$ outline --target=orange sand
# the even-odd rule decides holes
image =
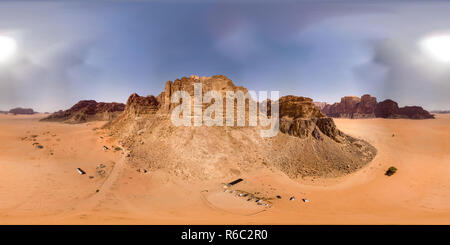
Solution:
[[[335,119],[338,128],[351,135],[365,139],[378,149],[378,154],[374,161],[361,170],[348,176],[336,179],[310,179],[290,180],[283,173],[271,170],[259,170],[242,177],[246,180],[231,188],[280,195],[283,199],[274,199],[272,208],[264,208],[235,195],[225,192],[222,184],[232,180],[196,181],[187,182],[161,172],[139,172],[124,161],[126,152],[111,149],[116,143],[101,130],[93,130],[105,123],[99,122],[74,125],[38,122],[44,115],[22,116],[0,115],[0,224],[450,224],[450,115],[437,115],[436,120],[370,119]],[[105,178],[95,175],[96,165],[105,164],[108,170]],[[390,165],[398,168],[398,172],[389,178],[383,174]],[[87,175],[79,175],[75,170],[79,167],[86,171]],[[33,144],[39,142],[44,148],[38,150]],[[303,203],[301,198],[306,198],[311,202]],[[290,196],[296,196],[294,201],[288,201]],[[103,150],[103,145],[109,147],[108,151]]]

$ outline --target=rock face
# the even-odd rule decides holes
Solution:
[[[192,96],[194,96],[194,83],[202,83],[202,96],[208,91],[212,90],[221,92],[222,96],[225,96],[225,91],[241,91],[244,93],[248,93],[247,89],[239,86],[235,86],[230,79],[223,75],[216,75],[209,77],[201,77],[192,75],[189,77],[185,77],[171,81],[167,81],[165,86],[165,90],[160,94],[157,97],[158,102],[161,104],[161,112],[168,112],[177,105],[170,103],[170,99],[173,94],[177,91],[184,91],[188,92]]]
[[[135,93],[129,97],[127,101],[126,108],[127,113],[132,113],[130,114],[137,115],[154,113],[159,110],[160,106],[160,102],[157,99],[157,98],[151,95],[146,97],[142,97]]]
[[[367,94],[362,96],[360,102],[355,106],[355,110],[353,113],[352,117],[355,118],[371,118],[375,116],[375,109],[377,105],[377,99]]]
[[[396,118],[400,117],[399,114],[399,108],[397,103],[389,99],[388,99],[377,104],[375,110],[375,115],[376,117],[387,118]]]
[[[167,82],[164,91],[156,97],[152,96],[142,97],[133,93],[128,100],[125,111],[105,127],[129,153],[128,159],[131,165],[141,169],[156,170],[188,179],[230,178],[258,168],[277,168],[292,178],[300,176],[338,176],[355,171],[371,161],[376,154],[376,149],[365,141],[356,139],[341,132],[334,123],[333,119],[323,114],[310,98],[291,96],[285,96],[276,101],[268,101],[279,104],[279,134],[270,138],[261,138],[260,130],[268,127],[258,126],[218,126],[175,126],[171,121],[171,112],[177,104],[169,102],[174,93],[182,89],[193,96],[195,83],[202,83],[202,94],[212,90],[218,91],[223,97],[229,91],[246,93],[247,89],[237,86],[225,76],[217,75],[210,77],[189,76]],[[201,106],[203,112],[212,104],[203,102]],[[267,111],[270,116],[270,104]],[[195,120],[194,110],[191,115]],[[227,99],[223,98],[224,106]]]
[[[314,105],[320,109],[321,110],[328,104],[325,102],[314,102]]]
[[[117,116],[125,110],[125,105],[121,103],[111,103],[97,102],[94,100],[82,100],[73,106],[69,109],[64,111],[61,110],[52,114],[45,118],[40,121],[51,121],[69,123],[80,123],[97,120],[103,121],[107,121],[111,120]]]
[[[417,106],[407,106],[399,108],[399,114],[408,118],[415,119],[428,119],[435,118],[434,115],[430,114],[429,112],[425,110],[421,107]]]
[[[304,97],[299,97],[291,95],[287,96],[284,96],[279,99],[279,107],[280,117],[302,118],[319,118],[326,117],[320,110],[319,108],[315,106],[312,99]]]
[[[304,97],[299,97],[290,95],[279,98],[278,104],[279,102],[280,122],[280,132],[302,138],[306,138],[311,136],[317,139],[322,139],[322,134],[336,141],[340,142],[339,137],[343,135],[336,127],[332,119],[325,116],[313,102],[312,99]]]
[[[12,109],[8,112],[15,115],[21,115],[19,114],[28,115],[35,114],[34,110],[30,108],[21,108],[20,107]]]
[[[382,102],[378,103],[375,109],[375,116],[385,118],[398,118],[421,119],[431,119],[435,117],[421,107],[417,106],[407,106],[399,108],[396,102],[388,99]]]
[[[352,117],[352,115],[355,109],[357,104],[361,101],[359,97],[353,96],[347,96],[342,98],[341,97],[341,102],[330,105],[325,106],[322,110],[326,115],[333,117]]]
[[[422,119],[434,118],[435,117],[421,107],[415,106],[408,106],[399,108],[397,103],[394,101],[389,99],[378,103],[376,98],[366,94],[360,98],[353,96],[347,96],[342,98],[340,103],[335,103],[332,105],[326,105],[322,108],[322,112],[328,116],[337,118],[341,117],[346,118],[373,118],[377,117],[384,118],[399,118]]]

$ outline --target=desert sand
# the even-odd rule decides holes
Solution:
[[[442,114],[431,120],[387,119],[335,119],[338,128],[349,135],[366,140],[377,148],[378,153],[374,160],[361,169],[347,176],[336,178],[309,178],[293,180],[278,170],[257,169],[241,177],[245,181],[225,189],[223,184],[234,179],[218,179],[203,181],[188,181],[159,170],[151,171],[137,169],[125,161],[127,153],[101,126],[107,122],[92,122],[80,124],[66,124],[38,121],[46,115],[0,115],[0,224],[450,224],[450,115]],[[273,199],[271,207],[264,207],[237,195],[237,190],[282,197]],[[390,165],[398,168],[397,173],[389,177],[383,174]],[[87,174],[79,175],[77,168],[84,170]],[[310,202],[302,202],[303,197]]]

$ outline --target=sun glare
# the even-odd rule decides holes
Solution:
[[[450,62],[450,35],[438,35],[440,36],[435,36],[426,38],[421,42],[423,50],[430,56],[437,60],[437,61],[444,62]]]
[[[6,36],[0,36],[0,62],[4,62],[11,58],[14,54],[17,48],[17,46],[16,42],[13,38]]]

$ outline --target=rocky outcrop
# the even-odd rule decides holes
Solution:
[[[159,110],[160,106],[160,103],[157,98],[152,95],[145,97],[139,96],[138,94],[134,93],[128,98],[126,106],[126,112],[135,115],[137,115],[155,113]]]
[[[52,114],[45,118],[41,119],[41,121],[50,121],[70,123],[80,123],[97,120],[102,121],[108,121],[113,119],[125,110],[125,105],[121,103],[111,103],[97,102],[94,100],[82,100],[73,106],[69,109],[65,111],[61,110]]]
[[[30,115],[35,114],[34,110],[30,108],[23,108],[17,107],[19,108],[15,108],[10,110],[9,111],[10,114],[19,115]]]
[[[366,94],[360,98],[353,96],[347,96],[342,98],[340,103],[335,103],[331,105],[325,105],[321,110],[327,116],[339,118],[341,117],[346,118],[373,118],[377,117],[382,118],[398,118],[421,119],[435,118],[429,112],[418,106],[408,106],[399,108],[397,103],[394,101],[389,99],[378,103],[376,98]]]
[[[173,94],[177,91],[184,91],[188,92],[192,96],[194,96],[194,83],[202,83],[202,96],[208,91],[212,91],[212,90],[221,92],[224,98],[226,91],[241,91],[245,93],[249,92],[243,87],[234,85],[231,79],[223,75],[216,75],[209,77],[201,77],[194,75],[190,76],[177,79],[173,81],[167,81],[165,86],[165,90],[157,96],[158,103],[159,101],[161,105],[161,112],[168,112],[172,109],[177,105],[173,103],[170,103],[170,99]],[[204,104],[203,107],[204,108],[208,106],[208,104]],[[224,101],[225,104],[225,98]]]
[[[376,105],[375,111],[375,115],[376,117],[387,118],[400,118],[399,113],[399,108],[397,103],[392,100],[388,99],[386,100],[381,102]]]
[[[352,115],[355,109],[357,104],[360,102],[360,98],[359,98],[355,96],[348,96],[341,98],[341,102],[330,105],[325,106],[322,110],[326,115],[333,117],[352,117]]]
[[[321,112],[319,108],[315,106],[312,99],[304,97],[299,97],[290,95],[288,96],[284,96],[279,99],[279,107],[280,117],[290,117],[295,119],[298,118],[321,118],[326,116]]]
[[[396,102],[388,99],[382,102],[378,103],[375,109],[375,116],[385,118],[398,118],[421,119],[431,119],[435,117],[421,107],[417,106],[407,106],[399,108]]]
[[[428,119],[435,118],[434,115],[433,115],[419,106],[407,106],[399,108],[399,113],[401,116],[405,116],[406,118],[417,119]]]
[[[313,103],[312,99],[304,97],[299,97],[290,95],[279,98],[278,104],[279,102],[280,122],[280,132],[302,138],[312,137],[319,140],[322,139],[323,135],[328,137],[339,142],[343,139],[340,139],[344,134],[337,129],[332,119],[324,115],[317,106]]]
[[[143,97],[133,93],[128,100],[125,111],[103,128],[117,138],[119,142],[129,153],[127,158],[133,166],[150,170],[161,170],[187,179],[198,178],[223,178],[232,173],[243,173],[259,168],[277,168],[293,178],[300,176],[337,176],[352,172],[370,162],[376,154],[376,149],[366,142],[346,135],[337,128],[332,119],[323,114],[310,98],[293,96],[285,96],[276,101],[268,101],[267,113],[270,117],[271,103],[279,103],[279,134],[270,138],[261,138],[260,131],[268,128],[261,125],[250,127],[247,122],[248,116],[248,102],[246,108],[245,126],[208,126],[204,125],[176,126],[171,121],[171,112],[179,103],[170,103],[171,97],[178,91],[182,90],[193,96],[195,83],[201,83],[203,96],[209,91],[217,91],[222,95],[224,107],[226,103],[226,92],[230,91],[247,93],[247,89],[237,86],[225,76],[218,75],[210,77],[191,76],[166,82],[164,91],[157,96]],[[203,101],[201,105],[203,113],[211,104]],[[192,109],[191,116],[195,121],[196,115]],[[196,108],[191,97],[191,109]]]
[[[319,108],[321,110],[328,104],[325,102],[313,102],[315,106]]]
[[[354,111],[352,115],[352,118],[371,118],[375,116],[375,110],[377,103],[377,99],[367,94],[361,97],[360,102],[355,105]]]
[[[290,118],[280,118],[280,132],[294,136],[302,138],[312,137],[320,141],[324,135],[338,142],[342,142],[341,141],[340,137],[345,135],[337,129],[332,119],[327,117],[322,118],[313,118],[309,119],[299,118],[294,119]]]

